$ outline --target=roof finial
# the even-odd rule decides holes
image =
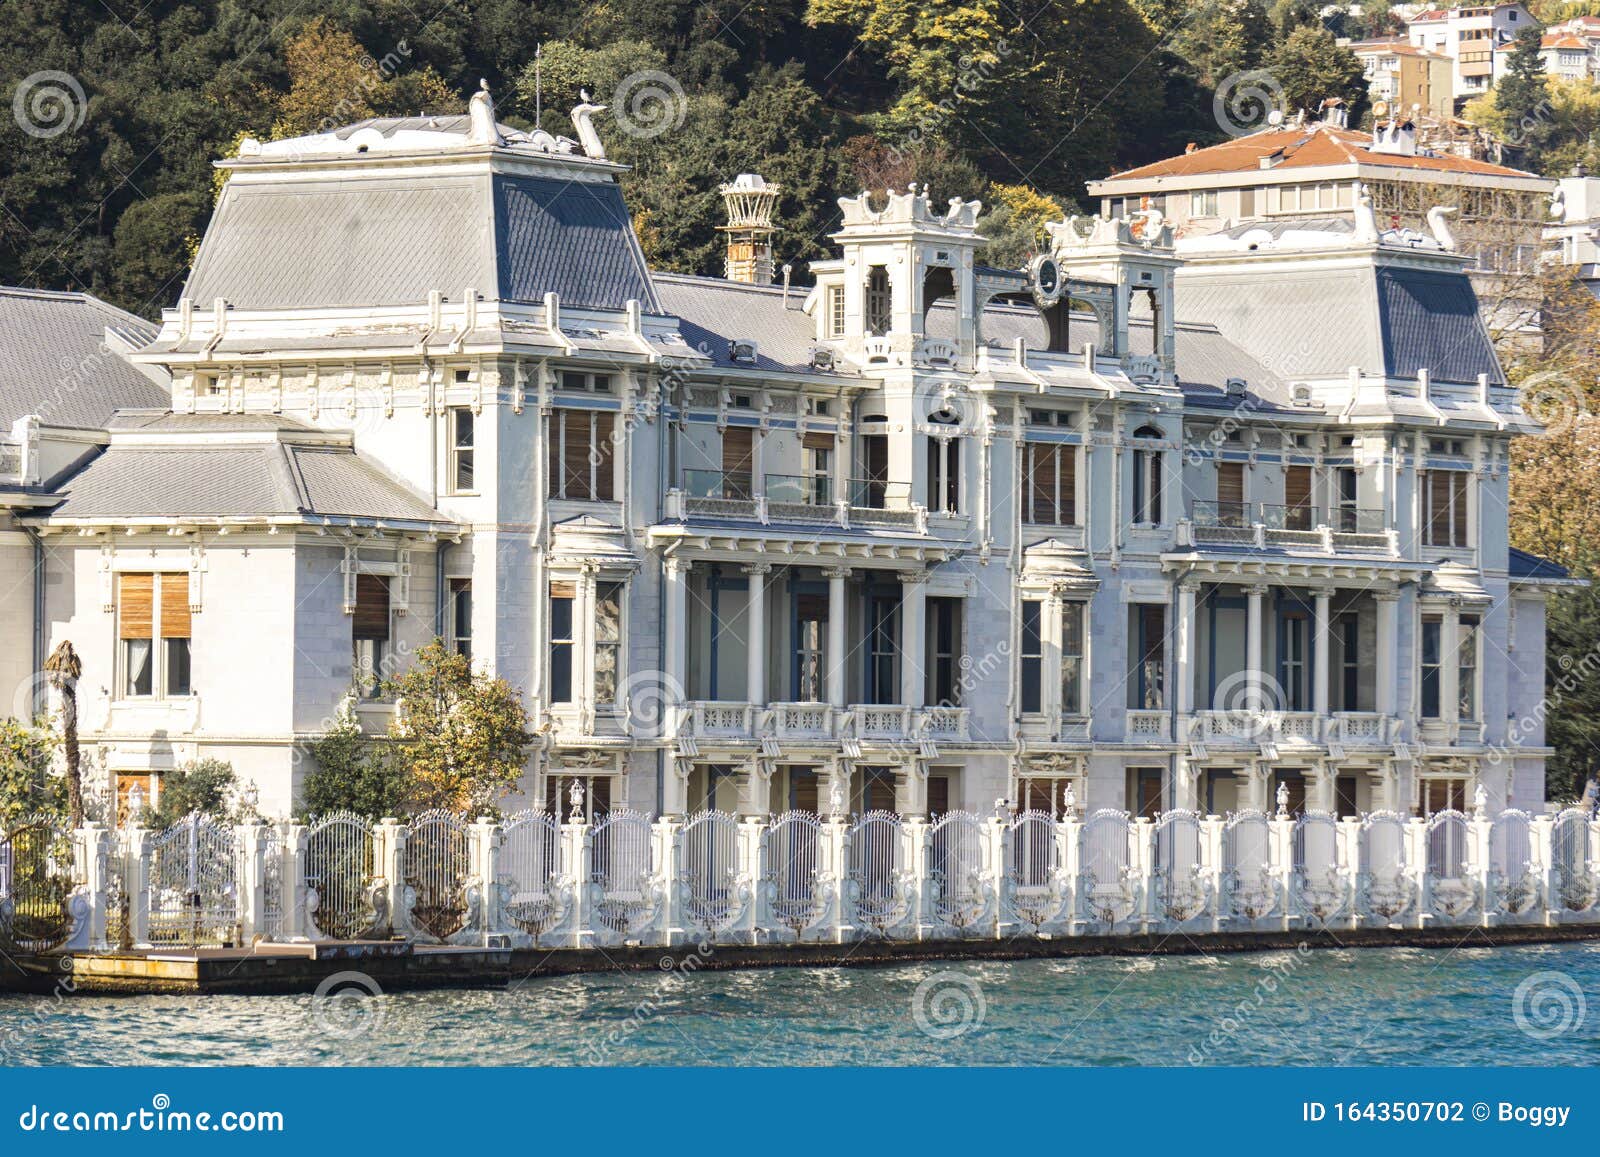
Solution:
[[[537,131],[542,129],[542,41],[536,45],[535,60],[535,96],[536,108],[535,127]]]
[[[480,90],[473,94],[469,102],[469,141],[474,144],[486,144],[499,145],[504,143],[498,129],[493,102],[486,79],[480,79]]]
[[[585,154],[592,159],[606,160],[605,147],[592,123],[592,116],[596,113],[604,111],[607,106],[591,103],[590,96],[586,89],[580,89],[581,103],[572,110],[571,117]]]

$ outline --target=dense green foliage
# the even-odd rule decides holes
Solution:
[[[603,5],[477,0],[420,8],[403,0],[330,0],[309,8],[298,0],[11,0],[0,7],[0,69],[9,99],[39,97],[23,82],[45,71],[65,72],[83,95],[44,120],[56,135],[29,135],[14,115],[0,115],[0,283],[89,289],[149,317],[174,303],[215,198],[214,159],[235,152],[240,138],[314,131],[374,114],[460,110],[481,77],[489,82],[503,119],[528,128],[535,117],[534,53],[543,42],[543,126],[570,134],[566,114],[582,87],[613,108],[599,123],[613,155],[633,166],[626,192],[653,262],[670,270],[721,272],[719,182],[754,169],[784,186],[777,254],[798,265],[825,252],[837,195],[919,180],[937,196],[987,196],[989,182],[1025,187],[1068,208],[1083,204],[1083,181],[1223,137],[1212,113],[1212,93],[1234,72],[1271,64],[1289,37],[1316,19],[1304,4],[1245,0],[1191,6],[1174,0],[931,0],[770,0],[621,0]],[[628,135],[616,118],[647,99],[622,81],[649,69],[665,73],[683,94],[658,135]],[[1307,82],[1279,76],[1286,93],[1307,93]],[[1341,50],[1333,74],[1355,61]]]
[[[67,816],[67,794],[65,777],[52,772],[51,761],[55,746],[54,737],[45,726],[32,727],[12,719],[0,719],[0,834],[7,830],[17,821],[33,814],[43,815],[64,823]]]
[[[158,831],[164,830],[194,812],[227,822],[242,822],[251,818],[249,807],[240,800],[237,776],[230,763],[214,758],[204,758],[181,765],[162,775],[158,804],[155,808],[145,807],[138,819],[141,826]]]
[[[346,704],[329,729],[310,744],[307,752],[314,764],[303,778],[296,812],[307,817],[345,810],[370,818],[409,815],[411,794],[408,771],[402,762],[391,758],[386,744],[374,743],[363,734],[352,709]]]

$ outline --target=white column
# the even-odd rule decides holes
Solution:
[[[747,702],[759,706],[767,702],[766,680],[767,668],[765,647],[767,631],[765,604],[767,576],[771,569],[771,564],[760,563],[744,567],[743,571],[748,577],[747,624]]]
[[[829,582],[829,602],[827,672],[828,701],[833,706],[840,709],[846,705],[846,617],[845,582],[850,573],[849,568],[831,568],[823,571]]]
[[[1265,585],[1247,586],[1247,652],[1246,656],[1247,674],[1245,705],[1246,710],[1267,710],[1269,706],[1263,697],[1263,655],[1262,610],[1263,599],[1267,589]]]
[[[1179,585],[1176,660],[1176,711],[1180,718],[1190,715],[1193,710],[1193,669],[1196,634],[1196,609],[1199,583],[1185,581]]]
[[[902,595],[901,606],[901,701],[907,706],[914,708],[923,706],[925,695],[924,667],[926,646],[925,633],[926,603],[926,571],[901,572]]]
[[[1459,718],[1459,658],[1457,653],[1460,635],[1459,622],[1459,608],[1453,601],[1445,610],[1442,618],[1440,643],[1441,679],[1441,718],[1448,723],[1456,723]]]
[[[1396,700],[1398,652],[1397,632],[1399,592],[1379,591],[1374,594],[1377,610],[1376,631],[1377,647],[1374,710],[1387,717],[1396,714],[1397,706]]]
[[[1324,587],[1314,590],[1313,659],[1313,709],[1319,718],[1327,716],[1329,709],[1330,605],[1332,589]]]
[[[662,698],[673,706],[664,712],[663,720],[668,723],[668,734],[674,733],[677,725],[677,707],[686,699],[686,673],[685,668],[688,630],[687,613],[687,578],[690,565],[687,560],[671,557],[664,562],[665,670],[665,685]]]

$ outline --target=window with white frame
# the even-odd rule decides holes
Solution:
[[[456,407],[449,410],[450,453],[449,476],[453,494],[467,494],[475,491],[475,415],[469,407]]]
[[[1462,615],[1459,620],[1457,638],[1458,699],[1458,719],[1475,722],[1479,716],[1478,663],[1479,637],[1479,620],[1477,616]]]
[[[625,636],[624,609],[625,583],[605,580],[594,585],[593,606],[579,610],[580,588],[575,581],[555,580],[549,584],[548,701],[563,704],[579,702],[580,680],[589,679],[590,700],[597,705],[615,704],[621,679],[623,640]]]
[[[548,476],[550,495],[552,499],[612,501],[614,495],[614,445],[615,415],[609,411],[557,408],[550,414],[548,441]]]
[[[192,693],[191,664],[192,627],[189,596],[189,575],[183,572],[145,573],[122,572],[118,575],[117,594],[119,653],[122,697],[132,698],[184,697]]]
[[[1044,644],[1043,615],[1044,602],[1038,600],[1024,600],[1021,604],[1020,674],[1021,709],[1024,714],[1039,714],[1044,710],[1043,703]]]
[[[1443,660],[1442,647],[1443,625],[1442,617],[1434,615],[1422,618],[1419,654],[1419,713],[1423,719],[1437,719],[1442,717],[1442,694]]]
[[[931,513],[953,515],[959,513],[960,499],[960,440],[956,433],[959,420],[955,414],[946,409],[929,416],[929,423],[949,431],[938,436],[929,434],[927,452],[927,508]]]
[[[575,626],[576,584],[571,582],[553,582],[549,589],[549,640],[548,663],[549,699],[552,703],[570,703],[574,701],[573,686],[576,639]]]
[[[1196,190],[1191,193],[1190,216],[1196,218],[1217,216],[1218,210],[1218,194],[1216,190]]]
[[[828,305],[827,314],[828,323],[827,332],[831,338],[842,338],[845,332],[845,291],[843,286],[835,286],[829,288],[827,296]]]
[[[1433,546],[1464,547],[1468,545],[1468,490],[1470,475],[1467,471],[1431,469],[1423,472],[1423,483],[1425,544]]]
[[[594,701],[598,704],[613,704],[616,700],[620,676],[623,629],[623,599],[624,585],[619,582],[599,582],[596,589],[594,654]]]
[[[1134,432],[1135,446],[1132,456],[1133,473],[1132,502],[1132,521],[1137,524],[1158,525],[1163,521],[1163,453],[1160,446],[1149,444],[1158,441],[1163,437],[1161,430],[1145,425]]]
[[[352,659],[353,679],[358,691],[370,698],[382,695],[382,682],[386,675],[385,662],[389,652],[391,633],[391,602],[390,579],[384,576],[369,574],[356,574],[356,598],[352,621]]]
[[[1076,479],[1078,448],[1074,445],[1030,441],[1023,444],[1023,488],[1026,498],[1024,505],[1024,522],[1037,525],[1076,525]]]
[[[1084,695],[1084,629],[1085,603],[1070,600],[1062,606],[1061,635],[1061,714],[1072,716],[1085,714]]]
[[[456,578],[449,581],[449,622],[451,647],[456,653],[469,660],[472,656],[472,596],[470,579]]]

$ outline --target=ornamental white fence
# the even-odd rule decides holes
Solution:
[[[393,939],[492,947],[566,947],[1098,936],[1182,931],[1248,933],[1299,929],[1411,928],[1600,923],[1600,824],[1578,809],[1547,817],[1508,810],[1492,820],[1447,810],[1419,820],[1383,811],[1344,821],[1316,811],[1291,819],[1249,810],[1218,819],[1176,810],[1149,821],[1107,809],[1059,820],[1037,811],[982,817],[962,810],[927,821],[879,811],[843,820],[797,811],[754,819],[708,810],[678,822],[617,809],[595,823],[563,822],[542,810],[477,820],[433,811],[406,823],[335,814],[300,823],[229,826],[195,815],[162,832],[89,826],[69,834],[37,818],[0,833],[0,942],[11,951],[160,949],[247,946],[263,942]]]

